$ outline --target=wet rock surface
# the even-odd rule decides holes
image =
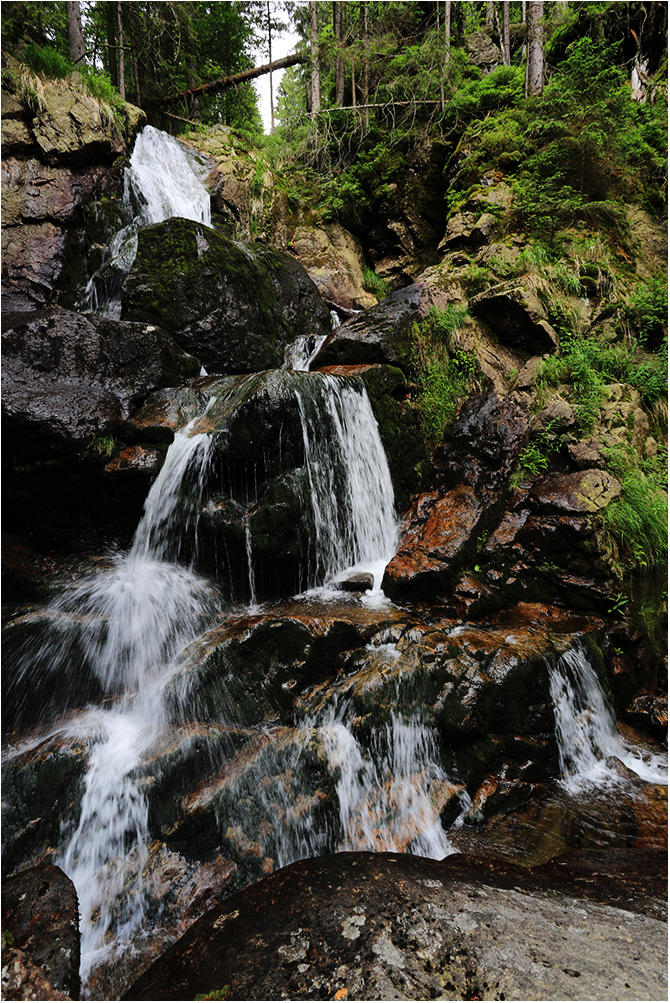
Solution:
[[[627,879],[629,856],[619,871],[608,866],[606,881],[598,880],[598,865],[582,860],[570,875],[570,863],[547,866],[538,878],[526,870],[465,857],[434,861],[392,854],[343,854],[294,864],[237,895],[203,918],[125,993],[124,999],[179,999],[229,986],[234,999],[405,999],[448,998],[571,999],[659,999],[665,994],[667,956],[665,923],[596,901],[611,901]],[[649,871],[659,877],[663,867],[657,856]],[[644,941],[644,958],[638,947]]]
[[[77,895],[73,884],[60,868],[49,864],[24,871],[10,878],[3,878],[2,891],[2,921],[3,937],[10,932],[15,954],[8,959],[3,955],[3,999],[79,999],[79,920]],[[52,995],[40,995],[49,991],[49,987],[57,992]],[[40,984],[40,975],[47,985]]]
[[[137,257],[123,284],[123,318],[162,326],[187,351],[194,355],[212,372],[253,372],[283,365],[286,345],[301,335],[326,334],[331,328],[330,313],[304,268],[291,256],[258,244],[237,244],[221,234],[191,220],[172,218],[144,229],[139,233]]]
[[[379,303],[338,327],[330,334],[314,361],[313,366],[354,365],[365,363],[384,363],[407,368],[410,362],[411,326],[425,317],[433,306],[445,306],[449,299],[438,290],[420,283],[416,283],[392,293]]]

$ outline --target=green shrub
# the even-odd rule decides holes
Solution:
[[[668,498],[660,482],[660,470],[647,473],[637,466],[635,454],[621,449],[611,449],[607,455],[608,467],[619,480],[622,486],[622,494],[605,508],[601,516],[604,527],[613,534],[623,549],[630,554],[631,562],[638,565],[642,556],[646,566],[652,567],[667,561],[668,543]]]
[[[479,369],[476,357],[471,353],[452,347],[453,335],[462,325],[467,315],[467,308],[451,305],[443,309],[432,307],[425,319],[413,327],[412,362],[417,375],[416,380],[418,391],[415,404],[418,411],[424,436],[429,443],[436,444],[443,438],[445,432],[456,416],[460,403],[471,392],[477,381]]]
[[[635,291],[630,297],[624,309],[625,316],[634,328],[641,343],[657,346],[662,339],[667,328],[668,308],[668,301],[667,278],[654,278],[646,282],[639,283]]]
[[[47,46],[43,47],[31,42],[23,50],[21,58],[24,63],[35,72],[51,78],[63,78],[73,71],[74,67],[71,61],[56,50]]]
[[[388,284],[369,267],[365,267],[363,275],[363,285],[365,289],[375,295],[378,301],[383,299],[390,293],[390,288]]]

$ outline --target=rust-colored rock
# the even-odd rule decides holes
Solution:
[[[416,498],[408,517],[409,526],[402,538],[398,551],[385,570],[382,589],[393,599],[406,595],[429,596],[445,592],[453,581],[460,567],[473,548],[473,544],[483,513],[482,506],[471,487],[463,485],[441,497],[432,492]]]

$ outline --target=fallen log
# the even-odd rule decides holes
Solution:
[[[297,64],[306,62],[309,57],[305,54],[294,54],[266,64],[243,71],[233,75],[215,80],[197,87],[191,88],[181,92],[167,96],[162,99],[162,104],[172,104],[185,98],[196,97],[205,94],[211,94],[250,80],[270,72],[289,67]]]

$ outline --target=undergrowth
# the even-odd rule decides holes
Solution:
[[[453,347],[453,335],[462,325],[467,315],[466,307],[449,306],[441,310],[432,307],[425,319],[414,325],[412,343],[412,363],[415,370],[418,393],[415,400],[423,433],[427,442],[434,445],[441,441],[448,427],[453,423],[461,403],[477,387],[479,370],[475,354]]]

